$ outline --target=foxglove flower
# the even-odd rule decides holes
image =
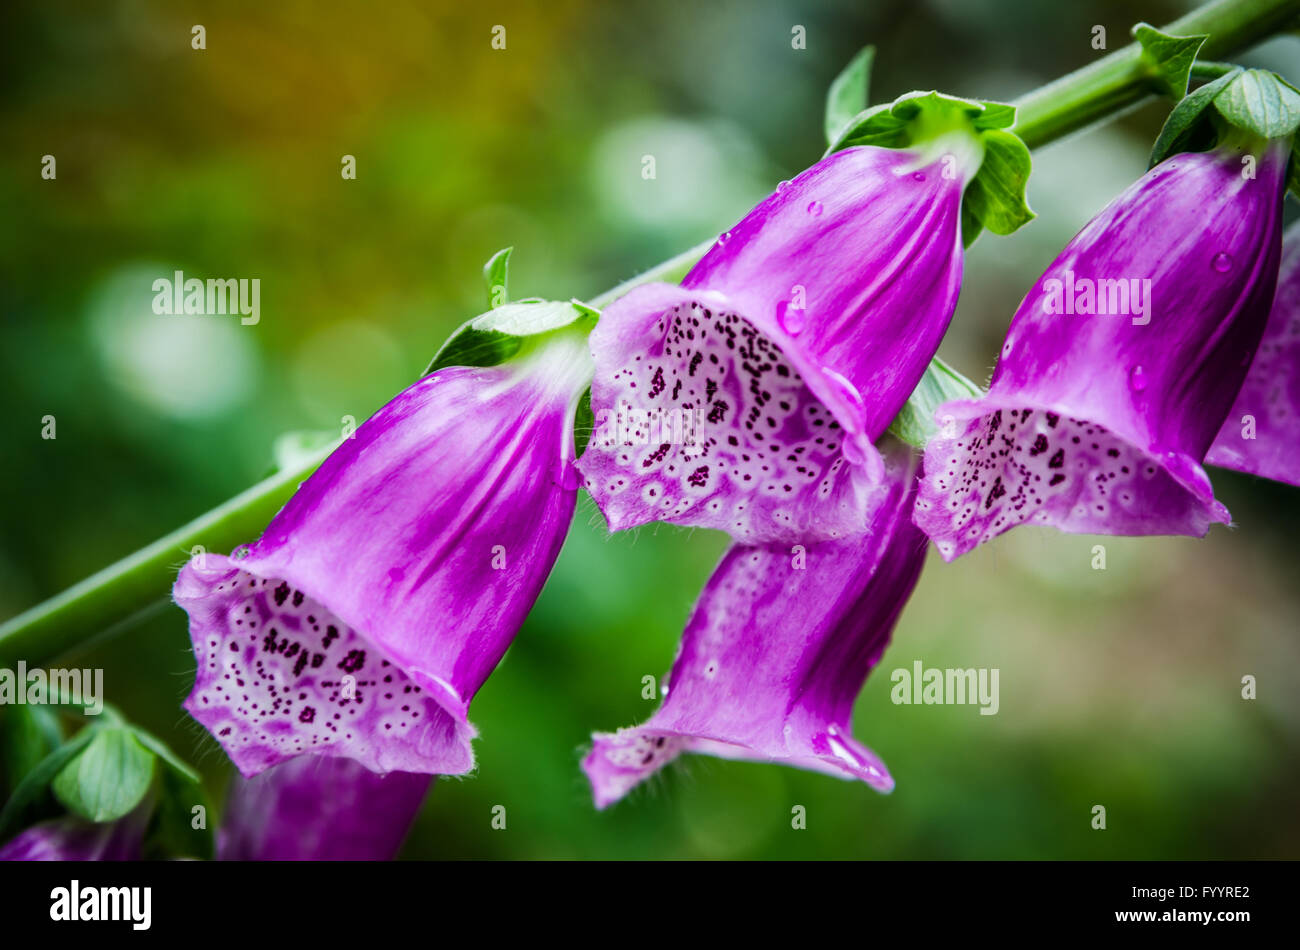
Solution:
[[[507,648],[545,581],[562,545],[574,509],[577,478],[571,471],[573,410],[591,372],[583,336],[566,330],[527,343],[520,358],[496,367],[438,369],[398,395],[348,438],[303,485],[241,559],[209,554],[189,562],[175,584],[174,600],[188,612],[198,674],[184,707],[218,740],[245,777],[303,753],[351,757],[373,772],[463,773],[473,768],[468,704]]]
[[[962,191],[981,166],[979,138],[958,131],[913,151],[859,145],[835,152],[776,191],[724,235],[679,285],[651,284],[637,288],[605,309],[590,341],[597,368],[591,394],[597,429],[578,466],[613,531],[656,520],[721,529],[743,542],[818,540],[861,534],[881,490],[881,461],[874,444],[911,394],[944,334],[956,304],[962,272]]]
[[[891,791],[894,781],[878,757],[851,736],[851,709],[864,680],[886,647],[894,624],[917,581],[924,560],[925,538],[910,522],[915,481],[909,452],[896,444],[886,451],[886,498],[876,509],[866,535],[853,540],[828,541],[806,547],[732,545],[708,582],[686,628],[659,710],[643,726],[597,735],[583,765],[592,786],[596,805],[602,809],[683,752],[780,763],[865,782],[881,791]]]
[[[153,800],[148,800],[118,820],[98,824],[72,814],[35,824],[21,832],[0,848],[0,861],[127,861],[141,859],[144,836],[153,807]]]
[[[1243,176],[1242,150],[1229,144],[1205,153],[1181,153],[1158,165],[1108,206],[1071,241],[1025,297],[1012,322],[986,397],[943,404],[935,414],[943,430],[926,448],[926,477],[916,504],[916,519],[948,561],[1020,523],[1038,523],[1077,533],[1204,535],[1211,523],[1229,521],[1226,509],[1216,501],[1201,463],[1232,404],[1263,331],[1277,276],[1286,145],[1275,141],[1264,148],[1255,178]]]
[[[302,756],[276,766],[251,779],[235,778],[220,833],[218,853],[219,860],[389,860],[395,857],[428,791],[432,778],[426,774],[395,772],[381,776],[346,758]]]
[[[1210,464],[1300,486],[1300,223],[1291,227],[1285,236],[1277,289],[1265,332],[1237,398],[1205,460]]]

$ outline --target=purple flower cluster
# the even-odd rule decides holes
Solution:
[[[333,454],[240,557],[205,556],[182,570],[174,598],[188,613],[198,673],[185,707],[220,743],[243,775],[220,847],[225,857],[386,856],[394,852],[433,774],[463,774],[474,768],[469,704],[512,641],[553,566],[584,485],[615,531],[654,521],[724,530],[734,539],[691,614],[658,711],[642,726],[597,735],[583,765],[601,808],[683,752],[777,762],[893,789],[885,763],[851,735],[852,706],[918,580],[929,536],[948,560],[1020,523],[1116,534],[1201,533],[1229,516],[1213,496],[1203,462],[1297,482],[1292,465],[1300,440],[1300,253],[1290,248],[1276,301],[1286,151],[1270,144],[1248,178],[1233,147],[1176,155],[1154,168],[1086,226],[1049,267],[1016,312],[987,395],[940,405],[924,458],[886,433],[929,367],[955,309],[963,265],[963,196],[980,166],[980,150],[844,147],[780,188],[726,233],[679,285],[642,285],[605,309],[588,342],[572,326],[536,334],[515,357],[490,367],[438,369],[397,396]],[[574,451],[573,410],[589,384],[596,427],[580,459]],[[279,816],[316,812],[325,824],[285,831]]]

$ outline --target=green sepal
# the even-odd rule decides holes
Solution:
[[[853,117],[832,141],[826,155],[845,148],[865,145],[892,148],[905,148],[917,143],[917,133],[923,134],[939,122],[958,127],[964,124],[977,131],[1011,127],[1015,119],[1015,107],[1008,104],[953,97],[933,91],[914,91],[901,96],[892,102],[867,108]]]
[[[594,324],[600,312],[578,301],[552,301],[537,300],[508,303],[478,316],[462,325],[440,348],[423,375],[452,366],[482,367],[499,365],[518,353],[526,338],[560,329],[581,320]]]
[[[860,112],[837,134],[826,154],[854,146],[897,148],[921,147],[947,132],[965,131],[981,154],[980,166],[967,183],[962,206],[963,243],[968,247],[984,228],[998,234],[1010,234],[1035,216],[1026,201],[1025,189],[1032,164],[1029,150],[1011,130],[1016,120],[1016,107],[1006,103],[958,98],[932,91],[907,93],[889,104],[881,104]]]
[[[962,202],[963,223],[971,217],[994,234],[1009,235],[1036,216],[1027,203],[1026,188],[1032,165],[1030,153],[1023,141],[1012,133],[999,129],[991,129],[982,133],[984,155],[978,172],[966,189]]]
[[[1210,150],[1226,133],[1225,126],[1242,131],[1263,140],[1284,138],[1294,135],[1300,126],[1300,91],[1277,75],[1265,70],[1237,68],[1187,95],[1170,114],[1153,148],[1150,161],[1151,168],[1175,153]]]
[[[916,448],[923,448],[940,430],[933,416],[939,406],[951,400],[980,398],[983,394],[981,388],[963,376],[939,358],[935,357],[910,397],[889,427],[888,433]]]
[[[143,799],[153,782],[156,756],[139,742],[130,727],[108,726],[94,729],[93,737],[87,746],[58,772],[50,786],[56,798],[71,812],[94,822],[114,821],[132,811]]]
[[[487,290],[489,308],[494,309],[509,302],[508,291],[508,262],[514,247],[507,247],[493,254],[483,267],[483,274]]]
[[[1249,69],[1241,72],[1214,100],[1215,109],[1232,125],[1266,139],[1275,139],[1293,135],[1300,126],[1300,91],[1276,74],[1265,70]]]
[[[825,109],[824,124],[828,144],[834,143],[839,135],[868,105],[870,76],[875,54],[875,46],[867,46],[862,49],[839,74],[831,84],[828,91]]]
[[[591,391],[589,387],[584,391],[577,404],[575,412],[574,428],[575,446],[575,458],[580,458],[584,451],[594,430],[594,415],[591,405]]]
[[[143,746],[158,757],[174,772],[188,781],[196,783],[201,781],[199,773],[191,766],[177,755],[161,740],[137,726],[130,726],[134,738]]]
[[[1208,119],[1206,112],[1218,94],[1243,71],[1237,68],[1221,77],[1200,87],[1183,98],[1170,113],[1153,147],[1148,167],[1153,167],[1173,154],[1189,151],[1201,151],[1212,147],[1215,137],[1213,125]]]
[[[1142,49],[1141,56],[1154,89],[1175,99],[1181,99],[1186,95],[1192,69],[1201,46],[1208,39],[1208,35],[1177,36],[1165,33],[1142,21],[1134,26],[1131,33]]]
[[[983,230],[983,225],[963,201],[961,209],[961,222],[963,247],[968,250]]]

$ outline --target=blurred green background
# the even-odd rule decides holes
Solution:
[[[0,556],[0,618],[17,613],[243,489],[266,472],[277,434],[364,418],[417,376],[448,331],[483,308],[482,261],[511,244],[514,294],[586,298],[730,225],[764,194],[820,156],[822,99],[829,80],[863,43],[878,44],[873,100],[920,88],[1005,100],[1103,54],[1090,46],[1095,24],[1119,47],[1135,19],[1163,23],[1188,9],[1179,3],[918,0],[849,3],[551,2],[544,5],[420,3],[8,3],[0,17],[0,290],[4,527]],[[578,763],[589,734],[647,718],[640,677],[665,673],[690,606],[724,545],[721,536],[657,526],[613,538],[585,495],[556,573],[509,654],[473,704],[481,766],[473,777],[438,782],[405,849],[405,857],[596,858],[1157,858],[1300,857],[1300,589],[1296,588],[1300,493],[1215,471],[1215,486],[1240,526],[1203,539],[1092,539],[1023,527],[949,566],[933,558],[857,708],[856,733],[888,762],[899,786],[892,795],[792,769],[687,757],[605,814],[594,811]],[[1080,225],[1139,174],[1168,106],[1153,105],[1038,154],[1029,196],[1040,217],[1010,240],[984,235],[967,257],[964,297],[942,353],[973,378],[986,379],[1010,316],[1027,287]],[[136,628],[62,661],[104,668],[109,699],[199,765],[218,796],[231,773],[223,753],[178,707],[193,675],[184,615],[172,606]],[[247,328],[231,317],[155,317],[150,282],[178,268],[189,276],[260,277],[262,322]],[[920,658],[927,666],[1000,668],[1001,712],[985,718],[972,706],[892,706],[888,672]],[[1300,78],[1300,37],[1270,42],[1244,60]],[[1091,570],[1093,544],[1107,545],[1108,570]],[[1107,806],[1108,830],[1091,830],[1092,805]],[[40,179],[43,154],[57,156],[57,180]],[[39,438],[43,415],[57,417],[57,441]],[[1258,700],[1240,698],[1244,674],[1258,677]],[[206,26],[207,50],[190,49],[194,23]],[[342,155],[356,156],[357,180],[340,178]],[[489,48],[495,24],[507,27],[507,50]],[[657,156],[657,179],[641,179],[644,154]],[[807,808],[807,830],[791,829],[792,806]],[[507,806],[507,830],[490,827],[495,804]],[[806,27],[807,50],[791,49],[792,26]]]

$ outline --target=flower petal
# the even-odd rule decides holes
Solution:
[[[1266,329],[1239,394],[1207,456],[1206,463],[1252,474],[1300,487],[1300,224],[1295,224],[1286,233],[1277,289]]]
[[[593,382],[592,401],[597,427],[578,466],[591,493],[598,498],[612,531],[660,520],[720,529],[740,538],[759,541],[788,537],[844,537],[860,532],[878,491],[865,467],[848,464],[841,425],[805,385],[800,373],[768,338],[732,309],[721,295],[661,285],[640,287],[606,309],[590,341],[598,364],[606,369]],[[880,466],[874,446],[870,458]]]
[[[504,654],[550,572],[573,516],[577,479],[572,470],[572,409],[590,374],[585,339],[566,331],[516,364],[480,369],[452,368],[429,375],[389,402],[321,465],[238,562],[207,554],[186,567],[176,585],[176,601],[187,610],[200,670],[186,708],[208,727],[247,776],[305,751],[350,756],[379,773],[394,770],[459,774],[473,768],[468,702]]]
[[[1256,179],[1242,179],[1238,156],[1231,151],[1180,155],[1158,166],[1108,206],[1073,239],[1026,297],[1015,315],[986,398],[943,404],[935,413],[942,432],[926,446],[926,477],[918,494],[916,520],[948,561],[1020,523],[1040,523],[1076,533],[1204,535],[1211,523],[1229,521],[1228,511],[1216,501],[1201,462],[1222,422],[1264,328],[1278,261],[1284,155],[1275,147],[1267,151]]]
[[[304,756],[281,764],[249,780],[235,778],[222,826],[218,854],[219,860],[388,860],[394,858],[425,798],[432,779],[430,775],[400,772],[378,775],[350,759]]]
[[[594,736],[594,746],[583,762],[598,807],[604,808],[682,752],[774,762],[864,781],[881,791],[890,791],[894,783],[881,759],[851,736],[851,709],[862,684],[887,644],[894,624],[916,582],[924,561],[925,539],[909,520],[915,484],[907,451],[892,446],[888,455],[888,497],[876,512],[865,538],[793,547],[732,545],[711,577],[687,625],[661,708],[642,726]]]
[[[844,538],[862,532],[879,497],[883,466],[874,444],[915,388],[945,331],[956,303],[962,264],[960,209],[966,174],[949,174],[945,161],[928,163],[912,152],[858,146],[834,153],[778,190],[729,231],[677,287],[646,284],[607,307],[590,339],[596,363],[591,402],[599,428],[578,466],[614,531],[655,520],[720,529],[747,543]]]

